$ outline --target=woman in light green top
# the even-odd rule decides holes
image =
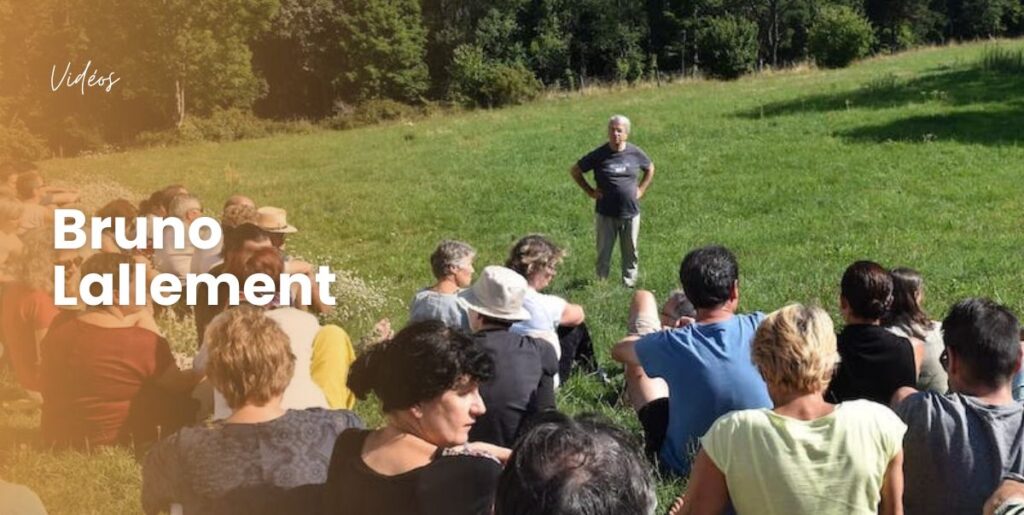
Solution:
[[[669,513],[680,514],[717,514],[725,511],[730,501],[738,514],[902,514],[902,440],[907,427],[886,406],[863,400],[831,405],[822,398],[838,361],[836,338],[832,322],[822,309],[794,304],[770,314],[758,328],[752,347],[752,358],[766,382],[775,408],[736,411],[720,417],[701,440],[703,448],[696,457],[687,491]]]

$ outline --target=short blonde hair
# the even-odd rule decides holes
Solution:
[[[829,385],[839,358],[836,335],[832,321],[826,312],[818,307],[810,307],[799,304],[791,304],[769,314],[756,331],[752,346],[752,359],[767,384],[788,392],[801,393],[812,393],[822,391]]]
[[[206,373],[212,384],[222,395],[233,410],[247,405],[265,406],[270,400],[283,394],[294,374],[295,358],[290,349],[290,340],[275,321],[266,316],[264,310],[249,306],[240,306],[229,310],[215,318],[207,329],[204,339],[208,354]]]
[[[221,223],[222,227],[232,229],[246,223],[255,224],[258,222],[258,214],[256,208],[247,205],[233,204],[225,207],[222,214]]]

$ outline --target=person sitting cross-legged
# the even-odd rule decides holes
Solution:
[[[1011,380],[1022,364],[1018,319],[1005,307],[985,298],[969,298],[955,304],[942,322],[944,350],[941,360],[949,375],[949,392],[945,395],[930,391],[919,392],[909,387],[900,388],[892,398],[893,409],[909,425],[905,443],[906,459],[904,470],[907,488],[904,496],[905,512],[909,515],[942,513],[952,515],[980,513],[987,498],[1006,475],[1024,475],[1024,403],[1014,400],[1011,393]]]
[[[362,428],[361,420],[351,411],[322,409],[288,410],[281,405],[284,393],[292,378],[296,360],[291,351],[288,337],[263,309],[243,305],[225,312],[210,324],[204,349],[208,354],[207,376],[227,400],[232,413],[226,419],[183,429],[162,441],[150,451],[143,465],[142,504],[147,515],[166,510],[171,503],[181,504],[186,514],[251,513],[255,510],[267,513],[309,513],[293,506],[283,510],[272,506],[304,501],[313,509],[319,506],[318,496],[289,496],[284,490],[324,483],[335,438],[348,428]]]
[[[768,386],[775,408],[734,411],[719,418],[701,440],[703,448],[697,455],[684,498],[673,513],[690,514],[722,514],[731,502],[738,514],[791,515],[900,514],[902,491],[902,439],[907,428],[888,407],[862,399],[833,405],[822,398],[839,358],[832,321],[823,309],[792,304],[768,315],[757,330],[752,347],[752,357]]]
[[[739,268],[735,257],[726,247],[709,246],[692,250],[683,259],[678,276],[685,293],[696,309],[696,321],[671,330],[659,331],[662,326],[652,295],[638,295],[632,308],[633,327],[630,334],[612,348],[612,358],[626,366],[626,382],[627,392],[644,430],[648,453],[659,457],[663,468],[672,474],[687,475],[700,437],[719,416],[734,410],[772,407],[765,384],[750,358],[750,343],[757,327],[765,316],[761,313],[736,314],[739,303]],[[660,377],[664,382],[651,380]]]

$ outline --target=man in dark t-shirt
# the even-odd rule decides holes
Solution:
[[[597,239],[597,260],[596,271],[599,278],[607,278],[610,267],[611,253],[617,237],[620,241],[622,277],[624,284],[630,287],[634,286],[637,278],[638,264],[637,244],[640,218],[639,202],[654,177],[654,166],[651,160],[641,149],[627,142],[631,126],[626,116],[616,115],[610,119],[608,126],[608,142],[582,157],[570,170],[573,179],[586,194],[595,200],[595,223]],[[594,171],[595,188],[591,186],[582,174]]]

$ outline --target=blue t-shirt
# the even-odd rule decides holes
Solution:
[[[687,474],[699,445],[699,438],[705,434],[717,418],[731,411],[756,408],[773,408],[766,385],[751,359],[751,342],[758,326],[764,318],[764,313],[736,315],[726,321],[706,324],[696,323],[677,329],[652,333],[641,338],[635,345],[636,354],[647,375],[664,379],[669,387],[669,418],[667,435],[659,454],[665,465],[681,475]]]

